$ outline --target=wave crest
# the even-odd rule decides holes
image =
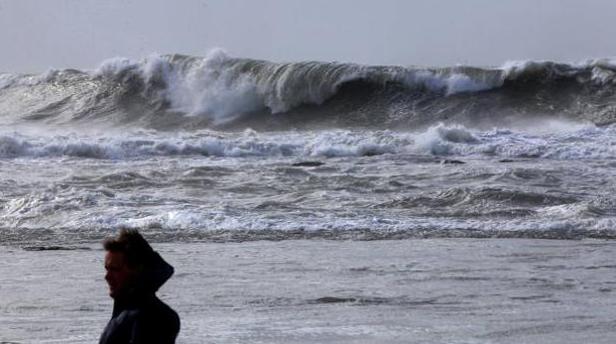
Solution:
[[[359,125],[383,128],[429,126],[442,121],[456,121],[464,124],[493,123],[524,117],[555,116],[606,124],[616,121],[616,62],[605,59],[573,64],[539,61],[509,62],[499,68],[480,68],[464,66],[433,68],[390,66],[365,66],[356,64],[313,62],[281,63],[231,57],[222,50],[215,50],[203,57],[176,55],[151,55],[141,60],[115,58],[105,61],[95,71],[53,70],[41,75],[0,75],[0,116],[20,121],[42,120],[46,123],[64,123],[84,120],[121,126],[129,124],[165,129],[181,127],[198,128],[229,125],[242,127],[262,123],[265,128],[304,126],[313,122],[342,127]],[[25,90],[29,98],[22,97]]]

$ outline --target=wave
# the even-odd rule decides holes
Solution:
[[[213,219],[203,215],[208,212],[204,209],[197,212],[167,212],[161,215],[129,219],[127,214],[118,215],[104,212],[95,214],[79,214],[70,219],[64,218],[57,219],[53,213],[47,216],[53,218],[36,217],[24,219],[8,219],[0,228],[4,244],[27,245],[51,243],[64,246],[99,241],[113,233],[118,227],[136,228],[158,242],[198,241],[233,242],[271,240],[275,241],[304,239],[331,240],[397,240],[415,238],[515,238],[567,240],[574,239],[616,239],[613,219],[570,218],[565,217],[547,220],[538,216],[527,215],[522,219],[503,218],[488,220],[437,218],[421,218],[388,220],[358,217],[354,220],[342,220],[328,219],[320,221],[313,218],[308,220],[297,217],[287,221],[259,218],[257,213],[240,219],[230,216],[218,215]],[[563,213],[570,209],[562,208]],[[521,217],[527,214],[517,214]]]
[[[242,158],[247,157],[296,157],[301,158],[320,157],[369,156],[403,151],[413,140],[409,137],[388,132],[362,133],[346,131],[334,131],[305,136],[300,134],[284,134],[278,135],[260,134],[249,129],[239,135],[223,135],[212,132],[199,132],[195,134],[177,135],[173,137],[165,136],[149,136],[137,133],[110,135],[93,137],[89,136],[64,135],[52,136],[26,136],[22,134],[0,134],[0,159],[31,158],[49,158],[66,157],[117,160],[147,159],[153,157],[194,156]]]
[[[524,190],[514,183],[508,186],[471,188],[467,187],[456,187],[424,191],[408,197],[402,193],[385,203],[377,202],[368,207],[348,209],[341,213],[332,208],[309,208],[308,203],[256,201],[252,205],[268,203],[268,207],[247,207],[246,198],[234,205],[193,199],[190,206],[186,205],[187,198],[157,193],[130,194],[127,190],[162,182],[160,186],[178,190],[178,183],[168,184],[165,176],[150,171],[143,173],[109,173],[103,176],[69,176],[57,184],[35,189],[7,200],[2,200],[0,233],[5,244],[14,241],[27,241],[29,246],[49,246],[41,243],[74,247],[83,241],[97,240],[120,227],[136,228],[159,237],[162,241],[195,240],[233,241],[302,239],[367,240],[443,237],[549,238],[554,239],[597,238],[616,239],[615,223],[616,203],[609,195],[572,195],[568,192],[544,193]],[[182,174],[175,177],[191,179],[190,175]],[[216,178],[209,166],[208,177]],[[210,185],[205,193],[215,192]],[[235,172],[222,169],[219,173]],[[299,198],[304,200],[310,195],[306,194]]]
[[[498,68],[483,68],[464,66],[433,68],[390,66],[365,66],[356,64],[313,62],[281,63],[231,57],[221,50],[214,50],[204,57],[177,55],[152,55],[138,61],[125,58],[116,58],[105,61],[94,71],[52,70],[40,75],[0,74],[0,116],[13,123],[75,124],[125,126],[129,125],[161,129],[188,128],[237,128],[254,127],[271,129],[314,126],[337,127],[359,126],[389,128],[429,126],[442,121],[478,125],[515,122],[521,118],[557,117],[603,124],[613,123],[616,118],[616,60],[598,59],[575,64],[540,61],[509,62]]]
[[[300,159],[304,162],[313,158],[357,157],[386,155],[425,157],[432,157],[435,162],[464,163],[456,160],[443,160],[450,156],[459,158],[518,159],[585,160],[611,160],[616,158],[616,125],[601,127],[566,122],[549,122],[538,125],[544,129],[534,132],[528,130],[494,129],[483,131],[459,125],[447,125],[439,123],[421,131],[365,130],[350,130],[346,129],[311,131],[261,132],[248,129],[238,133],[228,133],[210,130],[201,130],[168,134],[155,131],[131,130],[109,131],[93,134],[88,132],[65,134],[0,132],[0,159],[39,159],[65,157],[84,159],[122,160],[149,159],[153,157],[175,157],[179,156],[245,158],[263,157],[270,158]],[[544,128],[553,128],[549,132]]]

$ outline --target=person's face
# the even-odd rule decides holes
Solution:
[[[106,271],[105,278],[109,287],[109,295],[114,299],[130,289],[134,282],[137,274],[137,270],[131,267],[126,263],[125,254],[122,252],[117,252],[107,251],[105,258],[105,267]]]

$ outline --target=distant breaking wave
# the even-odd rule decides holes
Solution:
[[[616,61],[605,59],[592,60],[577,64],[531,61],[508,63],[499,68],[481,68],[462,66],[443,68],[430,68],[387,66],[365,66],[354,64],[313,62],[279,63],[230,57],[221,50],[213,50],[205,58],[177,55],[153,55],[138,61],[122,58],[109,59],[94,71],[53,70],[41,75],[0,74],[0,115],[8,124],[35,123],[60,125],[78,123],[123,127],[129,126],[170,130],[174,129],[237,128],[277,129],[323,127],[415,128],[432,126],[440,122],[456,122],[467,125],[491,125],[545,117],[553,117],[590,122],[601,125],[613,123],[616,119]]]

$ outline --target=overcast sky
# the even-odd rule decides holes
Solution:
[[[210,48],[221,47],[234,56],[284,61],[312,60],[357,62],[367,64],[434,65],[470,64],[475,65],[502,65],[506,60],[537,59],[575,61],[592,57],[607,57],[616,55],[616,1],[612,0],[249,0],[0,0],[0,71],[21,72],[37,72],[51,68],[93,68],[107,58],[119,56],[138,58],[154,53],[177,53],[204,55]]]

